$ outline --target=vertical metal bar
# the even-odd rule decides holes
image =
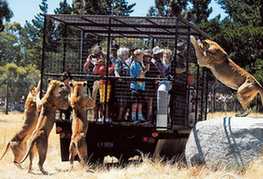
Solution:
[[[67,26],[66,23],[64,27],[63,40],[63,71],[62,72],[66,71],[65,70],[66,60],[66,49],[67,45],[66,41],[67,33]]]
[[[204,104],[203,105],[204,99],[204,95],[205,85],[204,70],[204,66],[202,69],[202,77],[201,75],[202,82],[201,80],[202,85],[200,86],[202,86],[201,91],[201,96],[200,94],[201,100],[201,120],[203,120],[203,116],[204,108],[203,110]]]
[[[170,99],[170,112],[171,122],[171,126],[173,127],[175,123],[175,112],[176,114],[175,105],[176,107],[175,102],[176,98],[175,91],[176,85],[175,87],[176,77],[176,73],[177,59],[176,55],[177,49],[178,31],[178,25],[179,21],[177,17],[176,20],[176,30],[175,41],[174,54],[173,52],[174,56],[174,60],[173,58],[171,66],[171,71],[173,72],[174,82],[172,86],[173,86],[171,90]]]
[[[155,39],[153,37],[152,40],[152,48],[154,48],[155,42],[154,43]]]
[[[47,26],[46,28],[47,24],[47,18],[45,14],[44,16],[44,25],[43,34],[42,49],[42,54],[41,69],[41,75],[40,80],[41,78],[40,89],[40,99],[42,98],[43,94],[42,90],[43,88],[43,78],[44,70],[45,60],[45,56],[46,40],[46,32],[47,32],[46,30]]]
[[[81,30],[81,36],[80,49],[80,63],[79,64],[80,68],[79,66],[80,70],[79,68],[81,74],[83,69],[82,68],[83,64],[82,66],[83,58],[83,30]]]
[[[105,123],[106,111],[107,110],[109,109],[105,109],[107,108],[106,102],[107,104],[107,97],[108,81],[109,71],[108,67],[109,69],[110,59],[110,53],[111,37],[111,16],[109,16],[109,20],[108,33],[107,50],[107,57],[106,72],[106,78],[105,91],[104,110],[105,108],[104,112],[104,121]]]
[[[205,83],[206,86],[205,87],[206,92],[205,95],[205,119],[203,120],[207,120],[207,111],[208,97],[208,69],[205,69],[206,74]]]
[[[188,73],[189,57],[190,41],[190,27],[188,27],[188,31],[187,33],[188,39],[187,44],[187,48],[186,63],[186,75],[187,75],[185,80],[186,80],[187,87],[187,91],[185,105],[186,103],[185,118],[185,126],[189,126],[189,117],[188,119],[189,115],[189,98],[190,86],[188,84]]]
[[[8,79],[6,82],[6,101],[5,102],[6,106],[4,107],[6,107],[5,112],[6,115],[8,115],[8,111],[9,107],[8,109],[9,105],[8,102],[9,104],[9,97],[8,93],[9,95],[8,90]]]

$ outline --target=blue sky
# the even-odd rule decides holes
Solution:
[[[9,6],[13,12],[14,14],[13,19],[12,17],[11,22],[17,21],[18,22],[22,25],[24,25],[26,20],[31,21],[34,17],[36,14],[40,12],[39,5],[40,4],[42,0],[8,0],[9,4]],[[126,0],[129,4],[133,3],[137,3],[134,9],[134,12],[130,15],[137,16],[145,16],[147,13],[150,7],[154,5],[154,0]],[[213,0],[212,0],[211,4],[209,5],[213,7],[213,11],[209,18],[213,18],[219,14],[221,14],[221,19],[225,17],[226,15],[224,12],[217,3]],[[63,0],[49,0],[47,1],[48,5],[48,12],[49,14],[53,14],[55,8],[59,7],[59,2]],[[67,0],[68,3],[71,4],[73,0]]]

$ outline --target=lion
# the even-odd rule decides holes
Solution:
[[[238,99],[244,110],[244,111],[234,116],[239,117],[245,117],[251,112],[250,103],[259,92],[262,101],[263,99],[263,88],[255,78],[250,74],[236,64],[230,59],[225,51],[215,42],[207,39],[202,41],[198,40],[197,42],[194,36],[190,36],[191,43],[192,43],[195,49],[196,55],[198,60],[198,64],[202,67],[206,67],[209,68],[217,79],[227,86],[237,91],[237,95]],[[263,100],[262,103],[263,105]]]
[[[69,98],[70,104],[73,110],[72,131],[71,141],[69,149],[70,157],[69,155],[70,165],[70,170],[74,169],[73,168],[73,164],[75,156],[78,154],[80,161],[83,166],[86,164],[87,160],[87,149],[86,136],[88,128],[88,124],[87,115],[86,113],[87,109],[90,109],[95,107],[97,93],[99,88],[99,83],[100,82],[96,81],[93,86],[93,88],[92,97],[83,94],[83,89],[87,84],[87,82],[72,82],[70,83],[71,89],[71,94]]]
[[[38,114],[36,100],[36,96],[38,93],[40,89],[40,82],[37,87],[31,86],[29,89],[29,93],[25,102],[24,123],[22,127],[8,143],[6,147],[5,151],[0,159],[0,160],[4,157],[7,152],[9,148],[11,148],[14,155],[14,161],[20,161],[23,157],[26,151],[27,147],[27,142],[34,130],[36,126],[38,119]],[[18,168],[22,168],[20,164],[14,162],[15,164]]]
[[[30,141],[29,148],[21,162],[15,161],[18,163],[23,163],[29,155],[30,157],[30,161],[29,165],[28,172],[31,172],[32,166],[32,162],[34,155],[37,150],[39,157],[39,161],[38,165],[40,170],[43,174],[47,174],[49,173],[44,170],[43,165],[44,163],[46,158],[48,147],[48,139],[50,132],[52,129],[55,121],[56,109],[60,109],[65,110],[68,108],[68,95],[69,94],[65,93],[66,87],[62,82],[56,80],[48,79],[48,83],[49,83],[46,94],[45,95],[41,101],[41,110],[36,128],[33,133]]]

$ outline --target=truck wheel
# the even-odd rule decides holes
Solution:
[[[120,164],[123,165],[129,164],[128,163],[128,161],[130,157],[128,154],[123,154],[118,158],[120,159],[118,159]]]
[[[89,158],[89,163],[92,164],[97,164],[98,165],[103,164],[104,160],[104,155],[96,154],[95,155],[94,153],[90,155]]]
[[[61,160],[64,161],[69,161],[69,150],[70,140],[68,139],[60,139],[60,143],[61,155]]]
[[[187,138],[181,138],[179,139],[159,139],[154,152],[154,158],[158,158],[159,157],[164,159],[165,160],[174,160],[183,158],[184,160],[184,155],[183,153],[185,149],[186,141],[187,143]]]

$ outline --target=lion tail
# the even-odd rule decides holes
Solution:
[[[261,87],[260,86],[259,93],[261,98],[261,102],[263,106],[263,88]]]
[[[33,147],[37,142],[38,141],[39,141],[41,135],[42,134],[38,135],[37,136],[32,139],[34,140],[31,140],[29,149],[28,150],[24,157],[20,162],[18,161],[14,161],[14,163],[22,164],[27,158],[29,155]]]
[[[1,160],[5,155],[10,147],[10,141],[7,145],[5,150],[3,154],[0,159]]]

